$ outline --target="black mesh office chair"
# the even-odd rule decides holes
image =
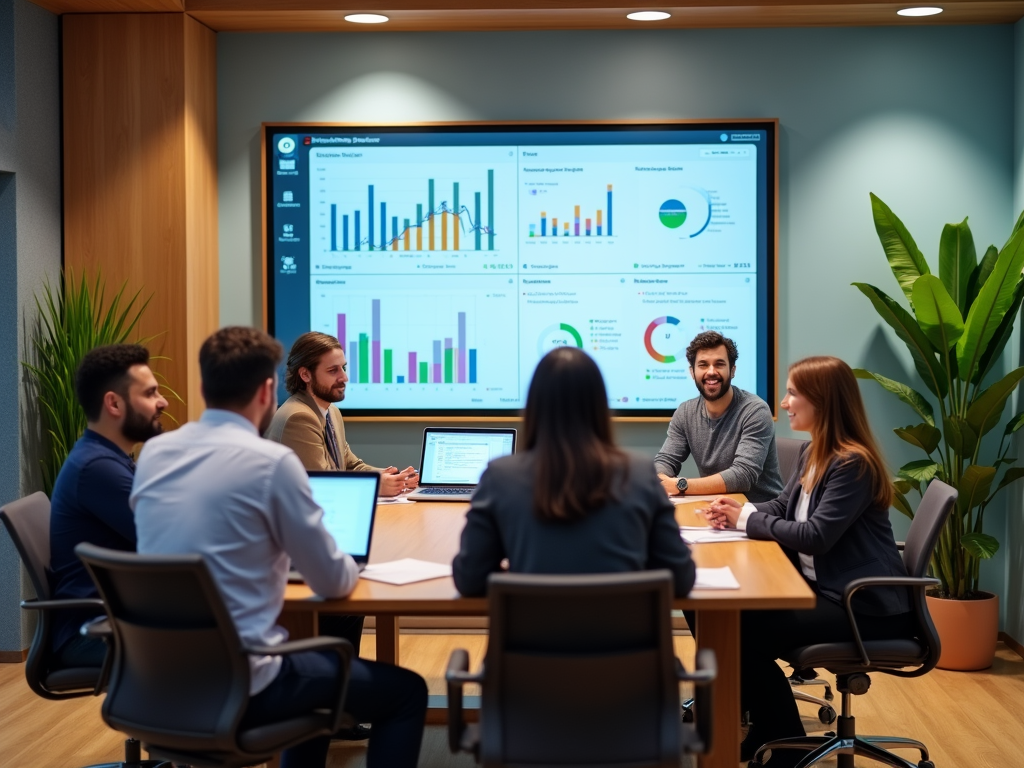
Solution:
[[[107,724],[142,741],[152,755],[191,766],[247,766],[265,762],[284,749],[351,724],[342,710],[353,652],[350,642],[334,638],[312,638],[271,647],[244,646],[201,555],[154,556],[123,553],[82,543],[75,550],[90,572],[106,607],[113,639],[111,675],[102,713]],[[240,724],[249,700],[250,671],[248,655],[282,655],[311,650],[333,650],[339,654],[343,674],[336,704],[330,709],[318,710],[258,727],[242,728]]]
[[[674,655],[671,631],[672,576],[667,570],[624,574],[575,576],[493,575],[489,582],[489,641],[484,667],[474,675],[468,672],[468,654],[459,648],[452,653],[447,670],[449,741],[451,752],[470,751],[485,768],[520,765],[611,767],[678,766],[681,752],[704,752],[711,739],[711,684],[717,674],[714,653],[705,649],[698,654],[696,671],[688,674]],[[463,685],[478,682],[482,687],[480,723],[466,725],[463,716]],[[680,719],[679,680],[696,685],[696,727],[682,726]]]
[[[52,600],[47,573],[50,561],[50,501],[44,493],[37,492],[0,508],[0,516],[25,566],[37,596],[20,604],[23,609],[38,612],[38,620],[26,662],[25,673],[29,687],[38,695],[46,699],[59,700],[98,695],[103,692],[106,680],[106,667],[60,667],[52,651],[53,610],[91,609],[99,614],[104,609],[100,599]],[[90,768],[152,768],[163,765],[163,761],[141,761],[141,746],[138,741],[130,739],[125,742],[125,760],[121,763],[107,763]]]
[[[813,704],[818,707],[817,715],[820,722],[825,725],[830,725],[835,721],[837,716],[832,703],[834,695],[828,681],[818,677],[814,669],[794,669],[789,679],[792,686],[794,686],[793,695],[796,700]],[[785,484],[798,467],[800,454],[809,441],[795,438],[776,438],[777,449],[782,479]],[[817,697],[800,690],[797,686],[822,686],[824,690],[823,698]]]
[[[771,760],[763,758],[771,749],[796,749],[810,752],[798,764],[800,768],[807,768],[832,755],[837,755],[837,768],[853,768],[855,754],[897,768],[914,768],[914,764],[890,752],[886,748],[917,749],[922,757],[915,768],[933,768],[926,745],[917,740],[897,737],[857,736],[851,696],[865,694],[870,686],[869,672],[877,672],[902,677],[918,677],[933,669],[940,656],[940,642],[928,611],[925,595],[927,587],[939,584],[938,579],[926,577],[934,547],[958,494],[953,487],[934,479],[924,495],[908,532],[903,559],[909,576],[904,578],[872,577],[856,579],[847,585],[844,598],[855,642],[810,645],[794,649],[782,657],[795,668],[824,667],[836,675],[836,687],[842,695],[842,709],[835,737],[806,737],[773,741],[760,747],[748,767],[757,768],[764,764],[771,768]],[[871,641],[862,641],[851,606],[852,596],[861,589],[884,585],[910,587],[912,594],[912,605],[918,621],[918,633],[915,638]]]

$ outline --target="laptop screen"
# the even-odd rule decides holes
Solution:
[[[513,452],[515,445],[515,429],[439,429],[429,428],[425,429],[420,482],[425,485],[437,484],[448,485],[476,485],[490,461]]]
[[[324,526],[334,539],[339,549],[356,559],[368,557],[378,492],[379,476],[374,472],[311,472],[309,478],[314,500],[324,511]]]

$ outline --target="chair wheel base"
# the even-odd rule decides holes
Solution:
[[[821,723],[825,725],[830,725],[835,722],[837,718],[837,714],[834,708],[830,706],[821,706],[818,711],[818,718]]]

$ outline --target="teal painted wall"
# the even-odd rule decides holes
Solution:
[[[37,465],[40,454],[40,430],[19,360],[26,359],[27,338],[36,316],[33,296],[46,276],[57,277],[61,258],[60,141],[58,22],[54,15],[27,0],[0,0],[0,506],[42,486]],[[28,587],[17,553],[5,530],[0,530],[0,651],[16,651],[27,647],[30,622],[17,605]]]
[[[855,280],[871,282],[896,295],[897,290],[871,225],[868,191],[881,195],[905,221],[934,267],[942,224],[968,216],[980,248],[1003,243],[1023,199],[1014,162],[1020,155],[1020,126],[1016,127],[1015,30],[1012,26],[504,33],[256,35],[218,35],[221,318],[224,323],[257,323],[260,303],[259,127],[263,121],[370,121],[776,117],[780,118],[779,353],[781,390],[788,361],[824,352],[923,388],[903,347],[876,319],[866,299],[848,284]],[[350,424],[349,438],[360,457],[380,465],[417,463],[421,424]],[[893,467],[918,456],[891,434],[891,427],[916,422],[911,410],[867,383],[862,389],[873,423]],[[620,440],[653,455],[664,437],[664,425],[620,424]],[[984,567],[985,586],[1007,595],[1006,553]],[[1005,503],[990,512],[990,532],[1006,538]],[[898,534],[906,531],[905,519],[893,515]],[[790,434],[783,420],[777,433]]]

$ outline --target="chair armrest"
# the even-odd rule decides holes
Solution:
[[[844,592],[844,603],[856,645],[865,667],[871,666],[871,661],[864,646],[852,607],[852,599],[855,593],[863,588],[882,586],[904,586],[921,588],[938,585],[941,583],[938,579],[930,577],[864,577],[848,582]]]
[[[463,688],[466,683],[482,683],[484,678],[482,671],[475,674],[469,673],[469,653],[463,649],[455,649],[451,653],[445,675],[447,686],[449,748],[453,755],[461,751],[476,752],[476,744],[464,743],[467,728],[464,719],[463,696]]]
[[[107,616],[99,616],[83,624],[78,632],[85,637],[107,640],[113,637],[113,629]]]
[[[53,610],[83,608],[97,608],[104,611],[104,605],[101,599],[95,598],[85,598],[54,600],[39,600],[35,598],[21,601],[20,605],[23,610]]]
[[[677,678],[681,681],[690,682],[695,686],[693,711],[697,734],[701,743],[695,746],[692,751],[705,753],[710,749],[713,736],[713,703],[714,688],[711,684],[717,679],[717,657],[712,649],[702,649],[697,652],[694,672],[687,672],[677,660]]]
[[[242,650],[245,654],[276,656],[283,656],[297,653],[315,651],[335,651],[339,657],[339,669],[341,677],[337,699],[333,709],[333,720],[330,731],[335,732],[344,726],[348,720],[344,706],[351,674],[351,663],[354,653],[353,645],[345,639],[324,636],[287,642],[272,646],[256,645],[243,646]]]

